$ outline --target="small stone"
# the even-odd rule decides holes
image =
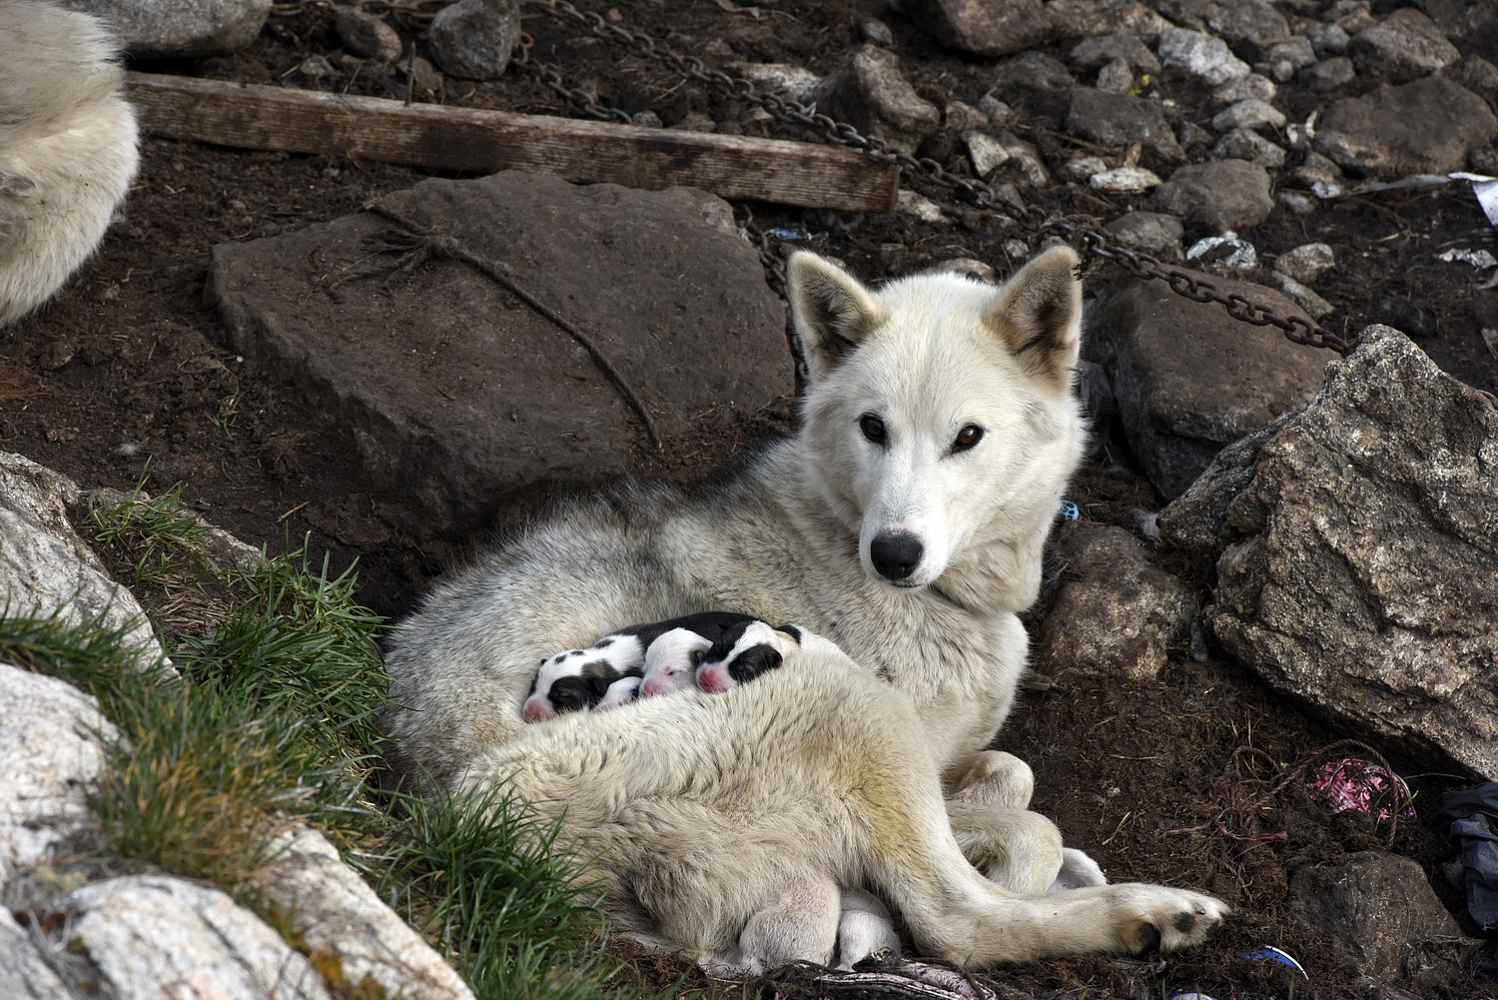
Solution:
[[[1072,75],[1061,62],[1041,52],[1025,52],[1002,61],[994,70],[989,85],[999,92],[1010,92],[1016,90],[1067,90],[1076,85]]]
[[[1029,256],[1030,252],[1029,246],[1023,241],[1018,239],[1009,239],[1003,245],[1003,249],[1006,255],[1014,260],[1022,260]]]
[[[1398,83],[1418,79],[1440,70],[1460,58],[1461,53],[1423,12],[1413,7],[1403,7],[1394,11],[1374,25],[1359,33],[1353,38],[1349,51],[1360,72],[1377,79]]]
[[[1179,260],[1183,257],[1181,244],[1184,228],[1180,219],[1172,215],[1143,211],[1129,212],[1106,224],[1103,229],[1117,241],[1127,247],[1165,259]]]
[[[945,216],[939,204],[908,188],[902,188],[897,195],[896,211],[900,212],[926,222],[937,223],[945,221]]]
[[[1310,215],[1316,210],[1317,202],[1311,197],[1296,191],[1282,190],[1276,195],[1277,202],[1283,207],[1297,215]]]
[[[890,47],[894,45],[894,38],[890,27],[883,21],[876,18],[866,18],[859,23],[859,32],[861,40],[883,47]]]
[[[337,33],[345,48],[355,55],[391,65],[400,58],[404,48],[401,38],[391,26],[379,18],[352,7],[344,7],[335,9],[334,23]]]
[[[442,90],[444,80],[442,74],[424,57],[418,56],[401,64],[400,69],[404,72],[409,65],[410,83],[416,94],[435,94]]]
[[[1288,40],[1271,44],[1264,49],[1261,57],[1263,61],[1276,67],[1274,75],[1276,80],[1283,82],[1292,78],[1298,70],[1316,63],[1318,58],[1313,46],[1307,38],[1296,36]]]
[[[1498,131],[1498,120],[1480,97],[1441,76],[1431,76],[1397,87],[1385,85],[1367,96],[1334,101],[1322,117],[1315,138],[1315,149],[1345,167],[1376,177],[1399,177],[1417,173],[1444,174],[1463,169],[1471,150],[1487,144]]]
[[[1262,165],[1235,159],[1225,159],[1181,167],[1150,196],[1154,207],[1216,232],[1257,225],[1269,216],[1274,206],[1270,193],[1270,179]]]
[[[1210,155],[1213,160],[1237,159],[1256,163],[1266,168],[1276,170],[1284,166],[1288,155],[1283,148],[1248,128],[1239,127],[1227,132],[1214,146]]]
[[[1276,271],[1269,275],[1270,283],[1298,305],[1315,320],[1319,321],[1334,310],[1333,306],[1311,289],[1287,274]]]
[[[436,60],[447,75],[471,80],[495,80],[503,75],[520,33],[520,18],[516,0],[458,0],[458,2],[439,11],[429,25],[429,37]]]
[[[940,110],[917,94],[901,70],[900,61],[891,51],[865,44],[841,67],[819,85],[813,95],[814,99],[836,118],[848,122],[862,132],[874,132],[898,149],[910,152],[940,128]]]
[[[1119,167],[1096,174],[1089,178],[1089,184],[1093,189],[1112,194],[1123,194],[1138,193],[1155,188],[1162,183],[1158,175],[1147,169],[1136,167]]]
[[[975,173],[981,177],[986,177],[1004,163],[1010,159],[1010,155],[999,141],[986,133],[975,131],[963,132],[961,137],[968,150]]]
[[[1153,40],[1162,31],[1170,28],[1173,24],[1139,0],[1048,0],[1046,7],[1062,34],[1069,37],[1088,38],[1113,34],[1129,34],[1145,40]]]
[[[1327,270],[1335,266],[1335,255],[1333,249],[1325,243],[1316,242],[1301,245],[1279,256],[1274,265],[1275,270],[1306,284],[1313,284]]]
[[[1057,26],[1040,0],[986,0],[980,3],[969,0],[904,0],[903,11],[915,24],[943,44],[974,55],[993,57],[1024,51],[1047,42],[1054,36]]]
[[[1250,66],[1237,58],[1222,40],[1199,32],[1182,29],[1171,29],[1161,33],[1156,48],[1163,66],[1181,69],[1191,76],[1211,86],[1216,86],[1251,73]]]
[[[1107,163],[1099,157],[1091,156],[1081,156],[1069,160],[1061,167],[1060,172],[1065,179],[1081,183],[1087,183],[1091,177],[1108,169]]]
[[[993,123],[1002,123],[1012,119],[1013,111],[1007,103],[991,95],[986,95],[978,100],[978,108],[986,114]]]
[[[1303,162],[1292,170],[1289,176],[1291,180],[1308,188],[1319,182],[1326,184],[1340,184],[1343,177],[1341,169],[1332,160],[1310,149],[1305,154]]]
[[[1098,68],[1117,59],[1123,59],[1133,68],[1145,73],[1158,73],[1161,68],[1159,60],[1137,35],[1129,33],[1116,33],[1082,40],[1068,53],[1072,63],[1084,69]]]
[[[1471,171],[1488,176],[1498,176],[1498,147],[1492,146],[1487,146],[1473,150],[1469,155],[1468,165]]]
[[[1324,16],[1337,26],[1341,28],[1351,37],[1373,26],[1378,21],[1371,12],[1371,3],[1367,0],[1337,0]]]
[[[1351,59],[1344,56],[1336,56],[1320,62],[1301,71],[1297,76],[1298,81],[1316,90],[1331,90],[1350,82],[1356,77],[1355,67]]]
[[[1126,94],[1133,88],[1134,78],[1129,63],[1120,57],[1111,61],[1100,68],[1095,83],[1095,88],[1101,91],[1122,94]]]
[[[314,54],[304,59],[297,67],[297,73],[312,83],[318,83],[337,77],[337,71],[331,64],[327,58],[320,54]]]
[[[993,135],[1001,144],[1011,160],[1016,164],[1025,183],[1037,187],[1044,187],[1050,183],[1050,177],[1043,160],[1034,145],[1019,138],[1010,131],[1003,129],[996,129]]]
[[[1211,131],[1187,120],[1181,123],[1177,132],[1178,144],[1189,151],[1213,142],[1215,137]]]
[[[947,129],[960,133],[980,128],[989,124],[990,120],[989,116],[979,109],[958,100],[947,104],[943,114],[944,124]]]
[[[1304,32],[1318,56],[1325,58],[1344,54],[1349,46],[1351,38],[1343,28],[1335,24],[1326,24],[1318,22],[1311,22],[1306,25]]]
[[[1287,121],[1285,115],[1277,109],[1262,100],[1251,98],[1237,102],[1214,116],[1211,123],[1213,129],[1221,133],[1237,128],[1254,128],[1264,125],[1283,127]]]
[[[647,109],[636,113],[631,116],[631,120],[634,125],[647,128],[664,128],[664,123],[654,111]]]
[[[1274,81],[1257,73],[1253,73],[1230,81],[1215,89],[1211,98],[1216,105],[1232,104],[1246,100],[1254,99],[1265,102],[1273,100],[1277,93],[1277,87]]]

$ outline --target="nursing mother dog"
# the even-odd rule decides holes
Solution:
[[[388,661],[396,708],[390,718],[403,768],[435,794],[505,786],[533,805],[592,865],[614,928],[685,950],[703,961],[752,971],[798,959],[829,963],[835,949],[841,889],[870,891],[898,912],[919,950],[972,968],[1073,953],[1175,948],[1201,941],[1228,913],[1222,901],[1190,891],[1145,884],[1094,885],[1047,894],[1064,862],[1055,825],[1029,811],[1030,769],[1008,754],[984,751],[1009,713],[1026,659],[1026,636],[1016,616],[1038,596],[1043,544],[1081,450],[1084,426],[1072,385],[1080,338],[1081,293],[1075,253],[1061,247],[1044,253],[999,287],[950,273],[920,274],[870,289],[830,261],[803,251],[788,261],[789,301],[809,369],[799,434],[768,446],[732,478],[693,490],[642,484],[568,502],[439,585],[398,633]],[[528,724],[521,712],[540,663],[559,650],[585,647],[619,627],[711,610],[738,612],[808,630],[780,668],[719,695],[693,690]]]

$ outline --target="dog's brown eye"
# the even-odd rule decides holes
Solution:
[[[869,442],[883,444],[886,436],[885,427],[881,419],[872,414],[865,414],[860,421],[860,430]]]
[[[967,450],[975,446],[981,439],[984,433],[982,429],[976,425],[968,424],[961,429],[954,440],[953,447],[954,452]]]

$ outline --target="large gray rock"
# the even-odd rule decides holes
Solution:
[[[1047,0],[1045,7],[1059,35],[1066,37],[1088,37],[1121,33],[1131,34],[1148,41],[1174,26],[1149,6],[1139,0]]]
[[[1065,124],[1066,130],[1091,142],[1107,146],[1125,147],[1139,142],[1152,149],[1163,159],[1170,162],[1184,162],[1185,156],[1158,103],[1139,98],[1087,88],[1076,88],[1071,91],[1070,107]]]
[[[1422,868],[1416,861],[1383,851],[1372,850],[1353,853],[1345,863],[1334,866],[1301,866],[1291,876],[1287,907],[1293,916],[1330,938],[1331,944],[1364,975],[1383,981],[1411,980],[1429,987],[1449,986],[1463,977],[1460,964],[1461,952],[1480,942],[1467,941],[1432,889]]]
[[[134,597],[110,578],[103,565],[70,525],[68,509],[79,504],[83,496],[74,482],[19,455],[0,452],[0,603],[9,614],[42,617],[54,616],[63,624],[73,626],[91,623],[101,628],[120,631],[125,645],[138,651],[142,666],[164,658],[161,646]]]
[[[1176,28],[1162,31],[1157,44],[1157,55],[1166,68],[1178,68],[1190,76],[1210,86],[1216,86],[1247,75],[1251,72],[1251,67],[1235,56],[1225,42],[1219,38],[1199,32]]]
[[[269,15],[274,0],[64,0],[67,6],[99,15],[110,24],[124,49],[134,58],[175,58],[227,54],[243,49],[255,40]]]
[[[1084,39],[1071,49],[1069,56],[1073,63],[1083,68],[1097,69],[1120,58],[1134,69],[1146,73],[1159,73],[1161,66],[1158,59],[1137,34],[1120,32]]]
[[[49,909],[58,916],[49,935],[57,946],[85,954],[117,1000],[161,1000],[168,997],[190,997],[217,1000],[332,1000],[328,988],[306,957],[291,948],[276,932],[221,890],[167,876],[142,875],[117,878],[81,888],[49,901]]]
[[[1368,95],[1338,100],[1330,105],[1318,126],[1314,141],[1315,149],[1342,166],[1375,177],[1399,177],[1418,173],[1441,174],[1465,169],[1469,152],[1490,142],[1498,131],[1498,121],[1483,99],[1446,78],[1433,76],[1400,86],[1383,85]]]
[[[1106,224],[1103,229],[1118,242],[1130,248],[1162,259],[1177,261],[1182,258],[1182,240],[1184,229],[1180,219],[1168,214],[1140,211],[1127,213]]]
[[[1358,347],[1345,361],[1330,365],[1324,386],[1304,412],[1261,449],[1251,483],[1227,506],[1227,521],[1246,539],[1228,548],[1218,563],[1219,585],[1207,617],[1222,646],[1272,684],[1349,733],[1447,769],[1454,764],[1491,780],[1498,775],[1498,524],[1498,412],[1483,395],[1441,372],[1413,343],[1392,328],[1365,329]]]
[[[1122,528],[1072,522],[1057,540],[1067,579],[1045,619],[1035,661],[1036,670],[1054,677],[1070,669],[1140,682],[1152,680],[1166,664],[1170,647],[1185,646],[1196,607],[1193,591],[1179,579],[1151,563],[1140,540]]]
[[[0,883],[2,888],[19,869],[45,862],[54,846],[90,824],[83,791],[97,779],[105,763],[100,738],[115,739],[115,729],[99,712],[94,698],[59,680],[0,662],[0,776]]]
[[[574,338],[465,263],[434,261],[383,286],[378,277],[329,288],[322,279],[370,256],[365,240],[378,237],[389,224],[375,213],[363,213],[278,238],[215,247],[206,295],[218,305],[233,347],[294,384],[352,431],[364,463],[378,482],[416,498],[423,516],[407,528],[423,540],[472,528],[484,519],[496,501],[542,483],[587,483],[626,473],[648,445],[635,414]],[[472,251],[511,269],[519,284],[592,338],[654,416],[668,455],[680,454],[792,390],[791,363],[785,344],[783,305],[766,286],[756,251],[733,231],[727,203],[698,191],[678,188],[651,194],[607,184],[575,187],[556,178],[507,172],[474,181],[427,180],[380,203],[461,242]]]
[[[1151,196],[1151,207],[1163,212],[1183,217],[1187,222],[1219,233],[1259,224],[1273,211],[1274,202],[1270,194],[1270,177],[1263,166],[1243,160],[1228,158],[1179,167]]]
[[[491,80],[500,78],[504,73],[521,30],[517,0],[459,0],[437,12],[429,27],[429,36],[437,62],[448,75],[464,79]]]
[[[1413,7],[1404,7],[1393,11],[1374,25],[1357,34],[1352,40],[1348,51],[1359,72],[1375,79],[1397,83],[1406,82],[1430,75],[1457,61],[1462,54],[1426,15]]]
[[[1182,26],[1220,36],[1230,44],[1236,46],[1246,42],[1257,45],[1283,39],[1291,34],[1288,23],[1283,15],[1265,0],[1159,0],[1158,5],[1160,12]]]
[[[1290,343],[1279,330],[1235,321],[1218,305],[1194,302],[1171,291],[1164,282],[1129,278],[1106,292],[1089,316],[1088,357],[1104,365],[1112,382],[1126,436],[1156,490],[1168,500],[1182,494],[1224,446],[1262,427],[1282,413],[1306,405],[1319,387],[1330,352]],[[1257,284],[1202,276],[1223,293],[1237,293],[1283,317],[1301,313],[1278,293]]]
[[[904,11],[916,24],[943,44],[971,54],[993,57],[1019,52],[1041,44],[1053,37],[1056,27],[1040,0],[905,0]]]
[[[937,131],[941,122],[941,110],[917,94],[902,72],[898,57],[893,53],[869,43],[857,50],[846,64],[826,78],[813,92],[813,101],[832,117],[849,123],[862,132],[876,134],[898,149],[910,152],[923,140]]]
[[[268,862],[250,878],[250,886],[267,902],[273,905],[308,948],[338,958],[342,973],[350,984],[373,981],[390,997],[408,997],[417,1000],[472,1000],[472,993],[457,972],[383,902],[360,876],[342,862],[336,849],[318,832],[301,826],[278,833],[267,845]]]

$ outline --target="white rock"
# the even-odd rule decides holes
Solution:
[[[282,913],[290,926],[312,949],[338,956],[344,976],[355,985],[369,976],[391,997],[414,997],[423,1000],[473,1000],[473,995],[459,975],[417,933],[384,904],[366,882],[342,861],[336,849],[319,832],[301,826],[277,834],[268,845],[269,863],[252,877],[250,884]]]
[[[1285,115],[1271,105],[1262,100],[1251,98],[1237,102],[1214,116],[1211,122],[1213,129],[1221,133],[1237,128],[1256,128],[1266,124],[1275,127],[1283,127],[1287,121]]]
[[[1251,73],[1250,66],[1235,56],[1225,42],[1218,38],[1199,32],[1175,28],[1161,32],[1157,45],[1157,52],[1163,66],[1180,68],[1209,85],[1215,86]]]
[[[1334,311],[1334,307],[1315,292],[1287,274],[1275,271],[1269,275],[1271,283],[1303,309],[1315,320],[1319,322],[1325,316]]]
[[[1257,251],[1250,243],[1238,237],[1234,231],[1229,230],[1218,236],[1209,237],[1198,241],[1186,250],[1185,256],[1188,261],[1202,260],[1209,252],[1227,247],[1231,252],[1224,256],[1214,256],[1210,263],[1217,267],[1248,272],[1256,269],[1258,265]]]
[[[941,208],[937,203],[916,192],[903,187],[897,194],[896,211],[912,216],[923,221],[936,223],[945,221],[946,217]]]
[[[1114,194],[1136,193],[1152,189],[1162,183],[1161,178],[1152,171],[1137,167],[1120,167],[1097,173],[1089,178],[1089,184],[1093,189]]]
[[[977,131],[963,132],[961,137],[966,145],[976,174],[981,177],[986,177],[1010,158],[1010,154],[999,140],[985,133]]]
[[[1100,68],[1095,83],[1096,89],[1114,93],[1127,93],[1133,88],[1134,82],[1133,74],[1128,62],[1120,57],[1109,62]]]
[[[133,595],[110,579],[101,562],[70,526],[68,508],[81,502],[81,491],[71,480],[18,455],[0,452],[0,597],[12,615],[57,616],[62,623],[71,626],[93,621],[102,627],[125,630],[125,644],[138,650],[143,664],[164,656],[161,646]]]
[[[1220,105],[1233,104],[1244,100],[1255,99],[1266,102],[1273,100],[1277,93],[1277,87],[1274,81],[1255,72],[1228,82],[1215,89],[1212,96],[1213,102]]]
[[[1331,246],[1318,242],[1301,245],[1279,256],[1274,263],[1274,269],[1293,278],[1297,281],[1307,284],[1313,284],[1323,272],[1335,266],[1335,256]]]
[[[10,1000],[67,1000],[74,995],[51,969],[36,949],[26,930],[19,925],[6,907],[0,905],[0,996]]]
[[[118,878],[80,888],[50,901],[49,906],[64,917],[54,933],[67,936],[64,945],[84,952],[119,1000],[159,1000],[182,997],[197,1000],[332,1000],[327,988],[306,957],[291,948],[274,930],[219,889],[165,876],[141,875]]]
[[[52,846],[90,823],[82,792],[98,777],[105,760],[98,732],[106,739],[115,739],[115,728],[99,713],[95,699],[63,681],[0,662],[0,790],[0,887],[19,869],[45,861]]]
[[[756,84],[758,89],[775,91],[793,100],[805,103],[823,78],[810,70],[798,65],[783,63],[765,63],[735,62],[727,65],[726,69],[730,74],[743,77]]]

